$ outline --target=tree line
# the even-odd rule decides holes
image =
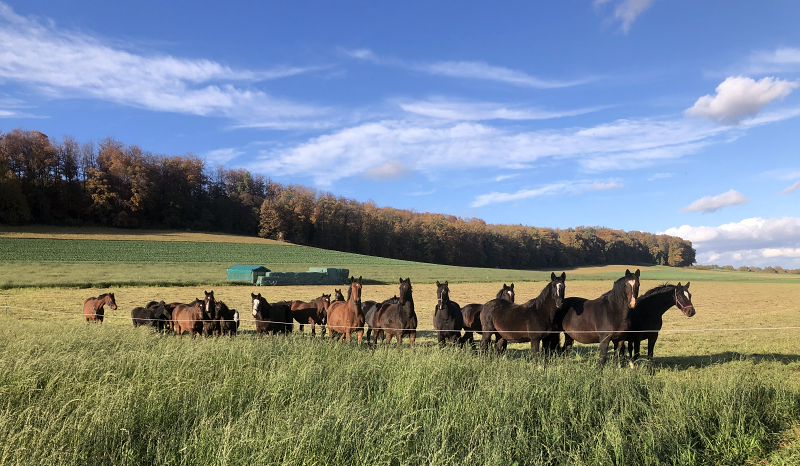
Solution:
[[[691,242],[672,236],[597,227],[558,229],[518,225],[488,224],[479,219],[380,207],[373,202],[361,202],[304,186],[282,184],[246,170],[211,167],[192,154],[172,156],[154,154],[110,137],[97,142],[80,143],[68,135],[58,140],[34,130],[15,129],[0,135],[0,223],[13,224],[35,223],[213,231],[262,236],[310,246],[376,256],[449,265],[526,269],[591,265],[644,263],[686,267],[696,261]]]

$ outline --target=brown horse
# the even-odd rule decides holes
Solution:
[[[356,331],[358,344],[360,344],[363,336],[364,328],[364,315],[361,306],[362,276],[357,279],[351,277],[348,301],[337,301],[330,304],[327,313],[327,323],[328,331],[333,341],[335,333],[341,334],[340,341],[346,339],[349,343],[351,332]]]
[[[393,335],[397,337],[397,344],[401,345],[403,335],[408,334],[410,338],[410,345],[413,346],[416,337],[417,319],[414,307],[410,278],[404,279],[400,278],[399,297],[399,303],[384,303],[376,313],[374,318],[375,326],[373,347],[377,346],[377,341],[383,333],[386,335],[386,344],[390,344]]]
[[[331,302],[330,299],[331,295],[321,294],[323,295],[310,302],[306,302],[297,300],[291,302],[291,308],[292,316],[299,324],[299,329],[302,333],[305,324],[309,324],[311,328],[311,334],[315,336],[315,325],[324,325],[328,308]]]
[[[204,331],[206,336],[218,335],[221,333],[220,318],[217,309],[213,290],[210,292],[204,290],[205,297],[203,303],[203,323]]]
[[[481,313],[481,321],[484,332],[482,336],[481,347],[482,351],[486,352],[492,334],[496,335],[497,341],[496,346],[497,350],[504,350],[507,342],[531,342],[531,351],[534,355],[538,353],[540,342],[551,334],[557,309],[562,305],[564,298],[566,273],[557,276],[551,272],[551,280],[542,290],[538,297],[530,300],[524,304],[518,305],[503,299],[495,299],[483,305]],[[545,344],[545,351],[549,350]]]
[[[104,307],[107,303],[112,310],[116,310],[117,306],[115,302],[114,293],[106,293],[96,297],[91,297],[85,300],[83,307],[83,313],[87,322],[93,321],[102,323],[104,319]]]
[[[480,313],[483,306],[482,304],[468,304],[461,308],[465,332],[462,338],[462,344],[466,341],[470,342],[473,348],[475,347],[473,336],[473,332],[480,334],[482,333],[482,329],[480,317]],[[504,283],[502,289],[496,294],[496,299],[504,299],[514,304],[515,297],[514,290],[514,284],[508,285]]]
[[[205,304],[204,300],[197,299],[189,304],[177,304],[172,311],[172,319],[170,323],[170,329],[178,335],[182,336],[184,332],[189,331],[192,337],[196,335],[202,335],[204,327],[204,321],[203,317]]]
[[[625,275],[614,282],[613,289],[593,300],[588,300],[584,298],[572,297],[565,299],[564,303],[554,324],[555,328],[562,329],[565,333],[564,351],[568,354],[575,341],[586,344],[599,343],[599,365],[604,365],[609,344],[613,341],[615,350],[615,359],[620,360],[630,324],[629,311],[636,307],[639,290],[639,280],[640,272],[637,268],[635,274],[626,269]]]

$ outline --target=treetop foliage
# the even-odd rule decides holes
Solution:
[[[246,170],[206,166],[201,159],[191,154],[176,156],[156,155],[112,138],[81,144],[68,135],[57,141],[37,131],[17,129],[0,134],[0,223],[15,224],[38,223],[216,231],[266,237],[322,248],[390,258],[451,265],[527,269],[592,265],[644,263],[686,267],[696,261],[691,242],[673,236],[581,226],[564,230],[520,225],[489,224],[479,219],[466,219],[449,215],[379,207],[373,202],[361,202],[300,185],[285,185]]]

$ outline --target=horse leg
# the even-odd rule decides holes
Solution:
[[[567,357],[570,355],[572,348],[574,344],[574,339],[571,337],[565,332],[564,337],[565,335],[565,339],[563,351],[564,355]]]
[[[401,331],[396,337],[397,337],[397,346],[400,347],[402,343],[402,340],[404,335]]]
[[[416,332],[413,332],[409,334],[410,342],[410,347],[413,347],[414,345],[416,334]]]
[[[648,354],[647,358],[650,360],[654,359],[653,358],[654,348],[656,341],[658,337],[658,333],[656,333],[648,337]]]
[[[605,337],[601,339],[599,347],[599,358],[598,365],[602,367],[605,363],[607,356],[607,352],[610,341],[609,337]]]
[[[385,344],[388,345],[391,343],[392,338],[393,334],[391,333],[386,333],[386,337]]]
[[[506,340],[499,335],[496,336],[497,340],[495,345],[495,349],[497,353],[500,353],[504,351],[506,347],[507,340]]]
[[[490,332],[486,332],[481,335],[481,353],[486,353],[491,339],[491,334]]]
[[[364,332],[363,328],[360,328],[357,332],[357,342],[358,346],[360,346],[362,341],[362,337]]]
[[[533,356],[537,355],[539,350],[540,340],[538,339],[531,339],[531,351]],[[545,345],[543,349],[545,351],[545,355],[549,353],[549,349],[547,346],[547,341],[545,341]]]
[[[314,319],[309,318],[309,324],[311,328],[311,335],[314,336],[315,336],[315,322],[312,320]]]

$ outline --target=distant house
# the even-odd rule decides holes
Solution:
[[[227,280],[234,281],[245,281],[255,285],[259,277],[262,277],[272,271],[264,266],[250,265],[235,265],[227,269]]]

